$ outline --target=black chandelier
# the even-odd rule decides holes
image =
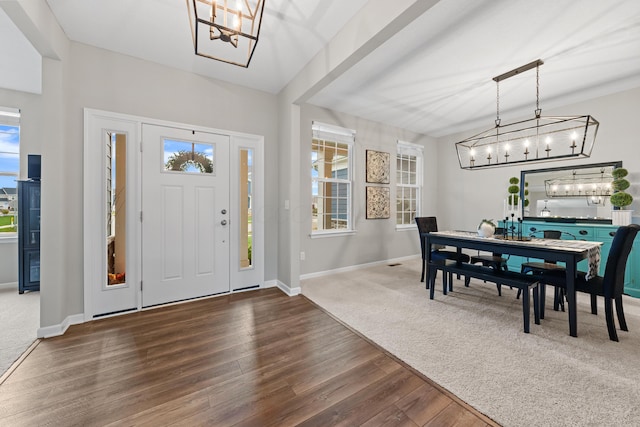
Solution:
[[[258,41],[265,0],[186,0],[195,52],[197,55],[247,68],[251,60]]]
[[[589,115],[575,116],[542,116],[539,104],[539,67],[543,64],[543,60],[537,60],[493,78],[496,83],[497,94],[495,127],[456,143],[456,148],[461,169],[472,169],[501,166],[529,162],[538,162],[590,156],[594,144],[599,122]],[[501,124],[499,105],[499,82],[533,68],[536,68],[536,107],[533,118],[508,124]]]

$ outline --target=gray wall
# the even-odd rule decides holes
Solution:
[[[300,132],[300,160],[299,165],[301,209],[298,216],[300,223],[300,251],[305,251],[305,261],[301,261],[300,274],[306,274],[407,256],[420,253],[419,241],[416,229],[396,231],[395,226],[395,155],[398,140],[424,145],[425,160],[424,171],[423,214],[436,214],[438,210],[435,202],[437,195],[437,147],[435,140],[412,132],[306,104],[301,107]],[[311,238],[311,207],[312,203],[310,166],[311,150],[311,125],[314,120],[356,130],[356,137],[354,167],[353,207],[355,235]],[[366,219],[365,201],[365,153],[368,148],[391,153],[391,215],[389,219]]]
[[[17,241],[6,242],[0,241],[0,285],[5,284],[18,282],[18,246]]]
[[[74,83],[70,87],[68,97],[67,137],[71,146],[68,153],[72,164],[82,165],[83,128],[82,113],[85,107],[183,123],[261,135],[265,136],[265,163],[270,166],[265,169],[265,219],[266,263],[265,279],[276,279],[277,206],[276,201],[277,175],[277,123],[276,96],[229,84],[104,50],[77,43],[71,43],[70,79]],[[65,177],[65,186],[73,203],[69,210],[70,221],[82,224],[82,168],[71,169]],[[82,267],[72,269],[74,287],[69,293],[75,296],[82,296]],[[73,238],[78,247],[70,255],[69,259],[82,260],[82,233],[78,232]],[[78,313],[83,311],[80,298],[73,309]]]
[[[438,140],[440,173],[438,177],[439,186],[438,201],[441,208],[439,223],[440,228],[475,229],[483,217],[497,219],[501,217],[509,177],[514,176],[520,177],[520,170],[577,165],[623,160],[623,166],[629,170],[628,180],[633,184],[629,191],[635,199],[631,209],[635,210],[635,223],[640,215],[640,146],[636,124],[640,113],[640,88],[606,96],[548,111],[543,111],[543,115],[576,115],[591,114],[601,123],[591,157],[577,160],[548,162],[470,171],[460,169],[454,143],[490,127],[492,123],[487,123],[487,127],[444,137]]]
[[[72,42],[66,55],[59,61],[45,58],[43,66],[43,94],[39,96],[4,90],[0,91],[2,105],[20,108],[22,112],[22,153],[43,153],[42,250],[41,327],[60,324],[67,316],[83,313],[83,196],[83,111],[85,107],[265,136],[265,181],[266,281],[277,277],[277,164],[277,107],[274,95],[224,83],[130,57]],[[26,163],[21,166],[26,172]]]

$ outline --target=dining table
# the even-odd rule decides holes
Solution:
[[[600,249],[603,243],[592,241],[548,239],[543,238],[496,235],[489,237],[480,237],[477,232],[452,230],[422,233],[420,238],[424,239],[425,249],[426,277],[429,277],[429,269],[431,262],[431,250],[433,245],[455,247],[459,253],[466,249],[512,255],[563,263],[565,264],[566,284],[566,294],[569,322],[569,332],[572,337],[577,337],[577,315],[575,282],[578,270],[577,263],[585,259],[589,259],[586,279],[597,276],[600,264]]]

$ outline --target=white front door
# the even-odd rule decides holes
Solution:
[[[230,290],[229,269],[229,136],[204,132],[196,132],[163,126],[142,124],[142,307],[227,292]]]

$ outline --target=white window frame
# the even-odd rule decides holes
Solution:
[[[15,126],[20,128],[20,110],[18,109],[6,107],[0,107],[0,124],[8,126]],[[18,238],[18,231],[14,232],[5,232],[0,234],[0,243],[10,243],[17,242]],[[6,176],[15,176],[16,182],[19,178],[20,170],[16,173],[12,173],[8,171],[2,171],[2,174]],[[16,194],[16,209],[17,207],[17,192]],[[19,140],[19,152],[21,145]],[[16,184],[16,192],[17,190],[17,183]]]
[[[354,170],[355,130],[313,121],[312,124],[312,145],[314,139],[326,140],[348,145],[348,157],[347,161],[348,173],[348,179],[311,177],[311,191],[314,182],[319,183],[325,183],[323,182],[346,184],[348,188],[347,193],[347,223],[346,228],[336,229],[311,230],[310,236],[313,238],[321,237],[342,236],[356,233],[353,226],[353,182]],[[311,195],[313,200],[313,192]]]
[[[424,148],[420,145],[399,140],[397,141],[396,164],[396,213],[395,217],[396,227],[397,230],[415,230],[415,221],[405,224],[398,223],[399,216],[397,210],[398,203],[397,205],[398,198],[404,188],[416,188],[416,212],[415,216],[418,217],[421,215],[422,205],[423,181]],[[402,184],[398,178],[397,164],[399,156],[416,156],[416,184]]]

